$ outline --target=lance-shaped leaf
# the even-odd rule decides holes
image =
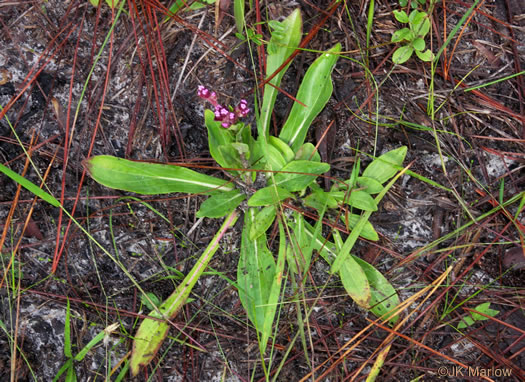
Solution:
[[[364,308],[369,308],[369,303],[371,300],[371,292],[368,280],[364,271],[356,261],[353,256],[348,256],[342,264],[339,273],[341,280],[346,291],[351,298],[360,306]],[[342,246],[342,240],[338,230],[333,230],[333,236],[335,240],[336,246],[339,250]]]
[[[276,185],[292,192],[300,191],[304,189],[314,181],[316,177],[330,169],[330,165],[326,163],[321,163],[304,160],[295,160],[285,165],[281,170],[283,172],[279,172],[274,175],[274,181]]]
[[[265,307],[266,311],[265,313],[261,339],[260,342],[260,348],[261,354],[264,354],[268,340],[270,337],[280,294],[282,286],[283,275],[286,255],[286,242],[284,229],[281,221],[279,221],[280,239],[278,256],[273,279],[271,285],[267,302]]]
[[[285,142],[278,138],[273,136],[269,136],[269,144],[276,148],[280,153],[285,160],[286,164],[287,163],[293,160],[295,156],[294,152],[292,150]],[[295,158],[298,159],[300,158]]]
[[[373,226],[368,220],[362,228],[359,235],[364,238],[373,241],[379,240],[378,235]],[[357,224],[360,218],[360,215],[349,213],[345,214],[341,214],[340,218],[344,223],[348,230],[352,230]]]
[[[260,210],[256,215],[254,222],[251,226],[250,230],[249,235],[250,240],[254,240],[258,238],[266,232],[268,228],[272,225],[275,219],[276,215],[276,205],[269,205]]]
[[[83,163],[93,179],[106,187],[148,195],[179,192],[186,193],[206,193],[214,190],[229,191],[234,189],[232,185],[223,180],[199,173],[190,169],[174,165],[170,165],[140,162],[136,162],[111,156],[102,155],[89,158]]]
[[[222,238],[228,229],[234,225],[240,215],[234,210],[224,221],[221,227],[189,273],[170,296],[159,306],[158,310],[153,310],[149,315],[141,324],[134,338],[133,347],[130,364],[131,371],[134,376],[138,374],[140,367],[148,365],[155,356],[166,336],[169,328],[166,319],[172,319],[178,312],[185,302],[195,284],[205,269],[207,265],[219,247],[219,243]]]
[[[332,95],[333,87],[331,76],[332,71],[338,58],[338,54],[341,50],[341,46],[338,42],[334,47],[317,58],[307,71],[299,88],[296,99],[305,105],[295,102],[288,118],[282,129],[279,137],[291,147],[296,152],[303,143],[306,136],[307,131],[313,120],[322,110]]]
[[[320,162],[321,160],[320,154],[313,144],[309,142],[307,142],[302,145],[297,151],[295,158],[297,160],[307,160],[311,161]]]
[[[361,216],[350,234],[345,241],[344,245],[343,245],[331,267],[331,274],[338,272],[341,266],[344,261],[350,254],[350,252],[354,245],[361,231],[364,227],[366,223],[369,219],[373,211],[365,211]],[[397,179],[407,171],[409,166],[398,173],[384,188],[376,197],[375,200],[376,206],[388,191],[393,185]]]
[[[295,220],[290,224],[293,233],[289,239],[290,243],[287,253],[288,269],[296,274],[302,274],[309,269],[311,261],[312,252],[316,245],[312,243],[311,237],[306,234],[306,230],[304,218],[300,213],[294,212],[293,216]],[[319,224],[316,224],[316,228],[320,228]],[[325,208],[325,206],[321,206],[321,210]],[[321,218],[318,223],[323,220]],[[311,229],[315,232],[315,228]],[[318,229],[318,233],[320,233],[320,229]]]
[[[401,168],[407,152],[407,146],[403,146],[386,153],[373,160],[366,168],[363,172],[362,177],[357,181],[362,181],[362,178],[371,178],[382,184],[394,176]]]
[[[266,149],[267,155],[266,160],[268,165],[268,169],[274,171],[276,171],[281,170],[286,163],[285,159],[279,150],[275,147],[271,145],[266,145]]]
[[[309,195],[303,200],[306,205],[315,209],[320,210],[326,205],[327,208],[336,208],[338,205],[337,199],[332,195],[332,192],[326,192],[321,189],[315,182],[310,186],[313,192]],[[312,187],[312,186],[316,185],[318,187]]]
[[[225,216],[239,206],[239,205],[246,197],[246,195],[242,194],[236,189],[228,192],[215,192],[205,201],[201,205],[199,210],[196,214],[196,217],[220,218]]]
[[[370,264],[363,260],[357,257],[352,255],[352,260],[363,269],[369,283],[371,291],[371,296],[367,308],[378,317],[381,317],[392,311],[400,303],[399,298],[394,288],[382,274]],[[399,317],[396,315],[389,319],[389,324],[395,324]],[[340,272],[344,272],[341,268]]]
[[[269,304],[270,294],[276,275],[276,265],[272,254],[268,249],[266,243],[266,235],[263,234],[254,240],[250,239],[250,231],[253,224],[256,213],[255,209],[251,208],[245,215],[241,243],[240,257],[237,272],[237,281],[240,300],[247,313],[250,320],[258,331],[262,332],[265,327],[266,316],[269,312]],[[260,348],[264,351],[264,346]]]
[[[363,307],[369,310],[377,316],[380,317],[397,306],[399,303],[399,298],[394,288],[384,276],[371,265],[357,256],[351,255],[342,263],[339,273],[344,285],[345,289],[352,291],[351,297],[354,298],[354,295],[360,296],[359,301],[363,302]],[[337,255],[338,250],[335,244],[324,239],[320,233],[315,234],[315,230],[312,226],[305,222],[304,226],[305,228],[304,233],[313,244],[315,249],[318,250],[322,258],[330,264],[332,264]],[[359,293],[358,285],[364,285],[365,290],[363,294]],[[396,322],[399,317],[395,316],[388,321],[392,324]],[[363,282],[363,274],[366,276],[367,283]],[[360,266],[361,271],[355,267]],[[340,236],[337,233],[333,236]],[[339,240],[339,248],[341,244]]]
[[[333,192],[332,194],[336,199],[345,203],[355,208],[358,208],[365,211],[377,211],[377,205],[374,200],[369,193],[361,190],[353,190],[349,193],[340,192]]]
[[[295,9],[282,23],[274,22],[274,29],[268,47],[268,51],[266,67],[267,76],[272,75],[286,60],[295,50],[298,46],[301,39],[302,31],[302,19],[299,9]],[[277,89],[280,85],[281,79],[292,61],[281,70],[269,83],[273,85],[265,85],[263,101],[260,114],[257,125],[259,137],[266,143],[268,140],[268,134],[271,116],[278,91]]]
[[[230,130],[222,127],[220,121],[214,121],[215,116],[213,112],[207,109],[205,112],[205,122],[208,132],[208,144],[211,155],[220,166],[227,168],[234,168],[238,167],[238,164],[230,158],[225,157],[223,152],[218,149],[222,146],[227,147],[236,140],[235,138]]]
[[[280,201],[281,201],[294,196],[289,191],[283,188],[277,187],[274,185],[270,185],[259,190],[255,192],[252,196],[247,202],[248,205],[253,207],[270,205],[278,203]]]
[[[382,191],[383,187],[381,183],[375,179],[367,177],[362,176],[357,178],[357,184],[361,187],[369,194],[376,194]]]

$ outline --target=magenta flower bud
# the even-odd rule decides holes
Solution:
[[[235,111],[236,115],[240,118],[245,117],[250,111],[250,110],[247,106],[247,101],[243,99],[242,99],[239,104],[236,108]]]
[[[199,85],[198,88],[198,95],[199,97],[204,99],[208,99],[210,95],[210,91],[205,87],[201,85]]]
[[[221,105],[217,102],[217,97],[216,93],[211,91],[205,87],[199,84],[197,95],[201,98],[206,100],[211,103],[214,107],[214,120],[220,122],[223,128],[229,128],[231,125],[236,123],[238,118],[243,118],[249,114],[250,110],[247,106],[247,102],[245,99],[241,99],[238,105],[237,105],[234,110],[231,106],[225,107]]]

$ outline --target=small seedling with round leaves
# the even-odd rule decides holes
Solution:
[[[430,49],[426,49],[425,37],[430,30],[430,20],[427,12],[414,9],[408,14],[403,10],[393,10],[396,20],[404,24],[408,24],[408,27],[400,29],[394,32],[390,41],[402,43],[402,46],[398,47],[394,53],[392,59],[395,64],[401,64],[409,60],[414,52],[423,61],[427,62],[433,60],[433,55]]]

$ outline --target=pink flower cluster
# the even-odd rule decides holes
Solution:
[[[232,108],[227,108],[221,105],[217,101],[217,97],[215,92],[210,92],[210,90],[200,84],[198,87],[198,95],[199,97],[208,101],[214,106],[215,121],[220,121],[222,127],[229,128],[232,124],[236,123],[237,119],[245,117],[251,110],[247,107],[247,101],[244,99],[242,99],[232,112]]]

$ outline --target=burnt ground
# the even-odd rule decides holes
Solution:
[[[83,172],[82,161],[91,155],[108,154],[138,160],[187,163],[211,175],[222,176],[209,156],[203,119],[204,103],[195,95],[198,84],[217,91],[221,102],[234,104],[243,96],[252,107],[260,69],[257,47],[236,39],[232,3],[221,1],[224,10],[217,21],[214,6],[178,14],[179,18],[165,22],[160,3],[131,1],[117,20],[106,4],[97,9],[84,0],[0,3],[0,102],[2,106],[0,162],[39,185],[39,171],[50,191],[91,235],[91,240],[55,208],[34,196],[4,175],[0,176],[0,205],[3,275],[0,296],[0,379],[50,381],[64,363],[66,300],[70,300],[73,355],[111,323],[120,326],[73,366],[80,381],[118,378],[142,313],[148,313],[135,287],[119,266],[94,244],[95,238],[144,289],[162,300],[168,296],[205,247],[221,223],[217,220],[195,218],[203,196],[172,195],[142,198],[98,185]],[[323,145],[323,159],[332,163],[331,177],[348,178],[359,148],[363,166],[371,160],[364,154],[381,153],[407,144],[412,173],[399,179],[370,219],[381,236],[378,243],[361,240],[352,251],[382,271],[405,301],[452,266],[448,280],[421,306],[413,302],[404,313],[414,313],[393,343],[377,380],[437,380],[442,366],[450,373],[459,365],[489,370],[511,370],[511,377],[490,376],[494,380],[523,380],[525,366],[523,328],[524,259],[522,250],[524,217],[519,199],[499,210],[494,208],[524,192],[525,90],[520,76],[467,92],[463,90],[520,72],[525,66],[525,7],[520,0],[483,1],[448,45],[433,76],[429,64],[413,58],[401,66],[392,64],[390,36],[399,26],[392,14],[398,3],[377,0],[367,59],[365,54],[367,5],[348,2],[323,21],[329,2],[283,1],[261,6],[263,40],[270,38],[264,20],[283,18],[298,6],[303,11],[304,31],[316,35],[295,59],[282,82],[283,90],[294,95],[307,68],[319,52],[340,41],[344,52],[333,73],[334,93],[324,112],[315,120],[308,140],[314,143],[331,121],[335,121]],[[255,331],[250,328],[236,291],[226,279],[235,279],[241,233],[239,223],[225,238],[209,267],[214,271],[202,277],[176,322],[153,364],[134,380],[199,381],[264,379]],[[296,296],[287,289],[278,325],[271,372],[278,373],[277,380],[299,380],[316,366],[328,360],[315,374],[321,380],[364,379],[388,331],[376,327],[357,337],[361,343],[342,358],[345,343],[368,325],[373,316],[352,302],[337,279],[327,279],[327,265],[320,259],[314,262],[304,288],[312,302],[322,285],[329,282],[309,319],[308,357],[300,341],[285,353],[297,330]],[[472,3],[457,1],[436,4],[433,14],[432,49],[435,54]],[[498,311],[497,320],[480,321],[460,333],[454,329],[468,311],[485,301]],[[274,128],[281,126],[293,102],[280,93],[274,113]],[[435,113],[433,121],[426,111],[433,77]],[[253,10],[245,17],[249,27],[256,28],[257,16]],[[359,61],[365,63],[379,86],[378,93]]]

